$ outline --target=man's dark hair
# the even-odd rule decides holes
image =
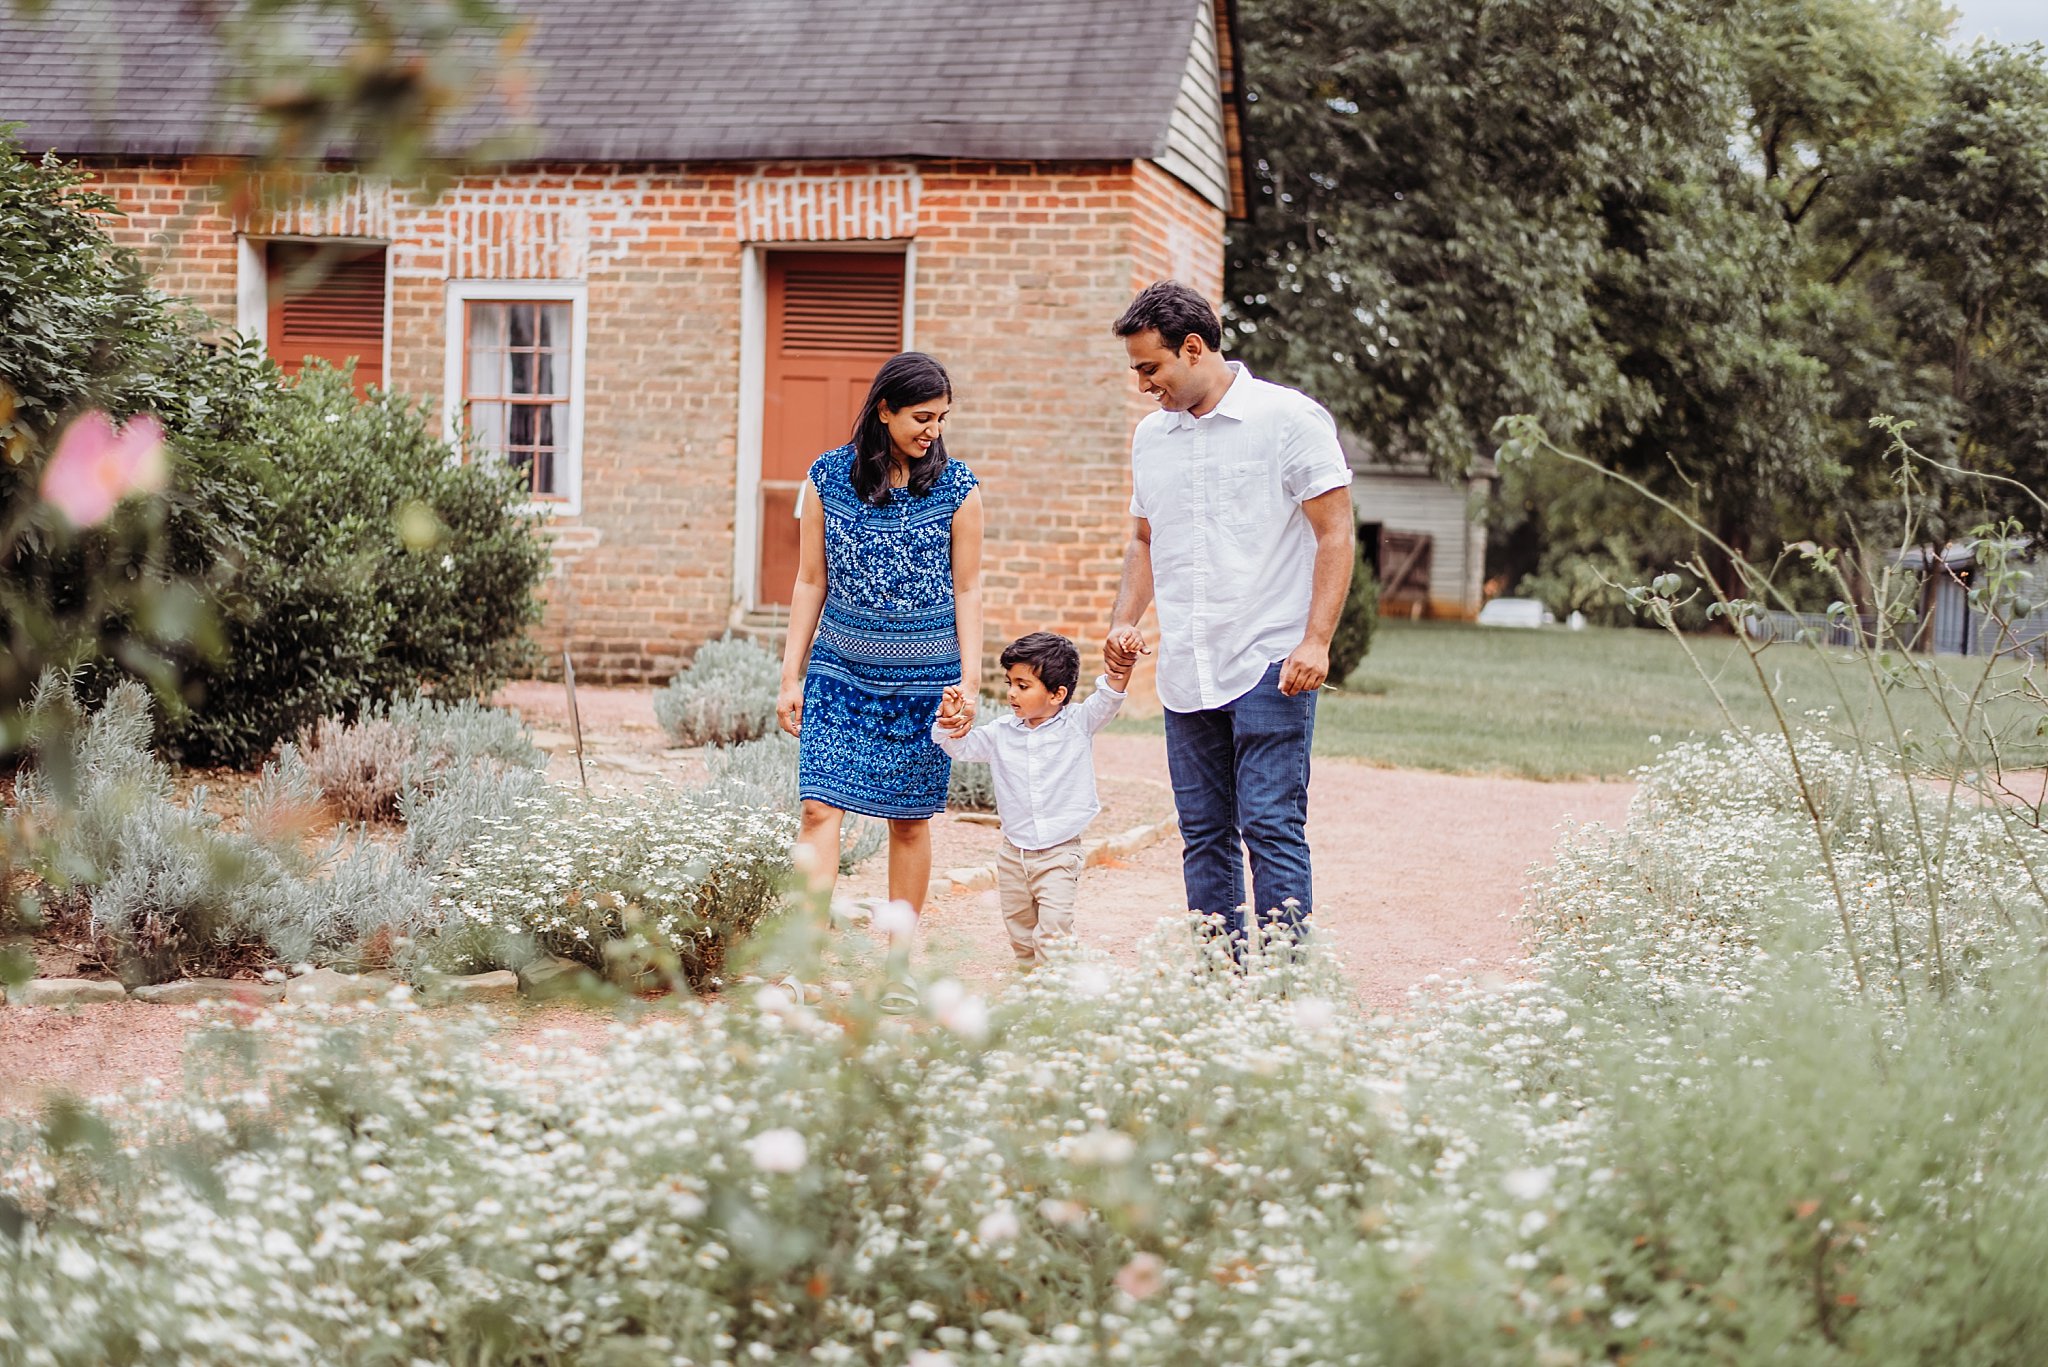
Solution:
[[[1113,327],[1115,335],[1126,338],[1154,329],[1169,349],[1179,351],[1189,334],[1198,336],[1211,351],[1221,351],[1221,321],[1212,304],[1200,293],[1174,280],[1164,280],[1149,286],[1139,293]]]
[[[1021,637],[1009,645],[1000,656],[1000,663],[1005,669],[1021,664],[1031,668],[1049,692],[1067,691],[1066,701],[1071,702],[1079,677],[1080,659],[1077,647],[1069,638],[1050,632],[1034,632]]]

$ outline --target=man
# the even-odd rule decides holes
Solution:
[[[1243,851],[1249,851],[1258,922],[1303,935],[1314,901],[1305,823],[1316,693],[1328,676],[1328,647],[1348,592],[1356,551],[1350,475],[1330,414],[1298,391],[1260,380],[1219,353],[1221,322],[1206,298],[1171,280],[1143,290],[1115,325],[1142,391],[1160,403],[1134,433],[1132,520],[1121,585],[1104,651],[1110,670],[1122,671],[1149,649],[1136,623],[1156,600],[1160,633],[1157,690],[1164,709],[1169,764],[1184,847],[1184,877],[1189,908],[1220,917],[1235,940],[1245,936]]]

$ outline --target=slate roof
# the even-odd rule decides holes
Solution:
[[[1143,158],[1162,151],[1201,0],[537,0],[509,0],[537,21],[525,55],[538,74],[529,98],[544,160],[681,161],[923,156],[1050,160]],[[215,104],[225,59],[193,0],[52,0],[35,20],[0,2],[0,122],[19,121],[25,147],[74,155],[170,156],[243,151],[253,145],[254,115]],[[464,141],[488,130],[504,112],[481,106],[450,129]]]

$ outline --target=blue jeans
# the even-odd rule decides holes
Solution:
[[[1249,852],[1259,922],[1303,937],[1312,907],[1312,876],[1305,827],[1316,692],[1285,696],[1277,687],[1281,664],[1275,662],[1252,690],[1222,707],[1192,712],[1164,712],[1169,766],[1184,847],[1184,878],[1189,909],[1220,916],[1234,940],[1246,935],[1243,853]]]

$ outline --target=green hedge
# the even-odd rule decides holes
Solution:
[[[210,319],[153,289],[135,255],[113,244],[100,220],[114,204],[85,190],[85,172],[52,159],[30,160],[0,125],[0,519],[14,532],[0,557],[0,749],[13,749],[12,727],[45,667],[74,671],[81,700],[95,702],[127,676],[151,681],[169,712],[160,741],[185,761],[249,765],[307,723],[410,692],[483,693],[520,665],[548,557],[515,477],[491,463],[458,461],[424,407],[384,391],[358,403],[347,375],[317,365],[289,386],[258,344],[209,341]],[[75,533],[37,500],[40,473],[67,421],[89,410],[157,416],[172,439],[171,486],[161,498],[131,500],[103,525]]]

